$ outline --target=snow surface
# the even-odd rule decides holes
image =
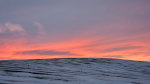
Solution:
[[[150,84],[150,62],[141,62],[125,60],[113,59],[101,59],[97,58],[93,59],[89,58],[90,59],[85,58],[81,59],[82,58],[77,58],[75,59],[72,58],[68,59],[51,59],[31,60],[14,60],[4,61],[0,61],[0,84]]]

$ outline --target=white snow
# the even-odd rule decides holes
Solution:
[[[51,59],[31,60],[14,60],[4,61],[0,61],[0,84],[150,84],[150,63],[148,62],[142,62],[125,60],[113,59],[101,59],[97,58],[93,59],[89,58],[90,59],[83,59],[77,58],[75,59],[71,58],[69,59]]]

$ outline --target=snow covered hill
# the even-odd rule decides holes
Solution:
[[[50,59],[30,60],[16,60],[4,61],[0,61],[0,84],[150,84],[150,62],[141,62],[125,60],[113,59],[101,59],[97,58],[93,59],[89,58],[90,59],[82,58],[84,59],[77,58],[75,59],[71,58],[69,59]]]

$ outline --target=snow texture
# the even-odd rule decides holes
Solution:
[[[14,60],[4,61],[0,61],[0,84],[150,84],[150,62],[132,61],[127,60],[111,59],[107,59],[93,58],[95,59],[89,58],[70,58],[66,59],[50,59],[30,60]]]

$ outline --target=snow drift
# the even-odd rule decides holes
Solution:
[[[30,60],[14,60],[4,61],[0,61],[0,84],[150,84],[150,64],[149,62],[131,61],[127,60],[111,59],[102,59],[96,58],[98,59],[86,58],[69,58],[67,59],[50,59]]]

